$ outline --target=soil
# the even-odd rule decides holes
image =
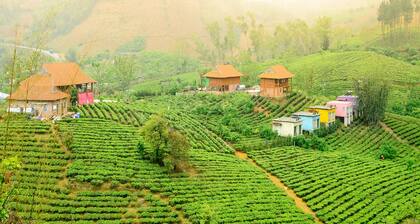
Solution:
[[[236,157],[247,161],[265,173],[270,180],[280,189],[284,191],[287,195],[289,197],[293,199],[297,207],[302,210],[305,214],[307,214],[311,215],[314,219],[316,223],[323,223],[316,215],[316,214],[306,203],[303,199],[298,196],[297,195],[293,190],[293,189],[289,188],[277,177],[265,170],[257,164],[254,160],[250,159],[246,153],[241,151],[236,151],[235,153]]]

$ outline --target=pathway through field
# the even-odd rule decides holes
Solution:
[[[305,214],[309,214],[310,215],[314,218],[316,223],[322,223],[322,221],[317,217],[315,212],[309,207],[303,199],[296,195],[296,194],[293,190],[289,188],[277,177],[273,175],[258,165],[255,161],[248,157],[247,153],[240,151],[236,151],[235,153],[236,157],[247,161],[265,173],[268,177],[277,187],[286,192],[287,196],[293,199],[297,207],[301,209]]]

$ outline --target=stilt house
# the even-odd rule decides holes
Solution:
[[[291,82],[294,75],[290,72],[282,65],[276,65],[278,66],[273,66],[269,69],[259,76],[260,80],[260,96],[274,98],[283,96],[289,92],[291,92],[292,88]]]
[[[239,71],[235,69],[233,65],[227,64],[223,65],[218,65],[215,70],[211,71],[203,76],[209,79],[208,89],[211,91],[226,92],[232,92],[236,90],[240,84],[240,80],[243,75]]]

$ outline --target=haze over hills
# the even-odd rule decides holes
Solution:
[[[172,51],[180,48],[189,49],[188,44],[196,38],[207,38],[206,26],[209,22],[220,21],[227,17],[236,17],[244,15],[250,12],[255,15],[257,22],[261,23],[270,28],[278,24],[299,18],[304,19],[311,23],[313,19],[321,15],[332,15],[336,24],[344,24],[348,26],[352,24],[367,24],[374,22],[376,16],[372,11],[378,5],[378,0],[363,1],[359,0],[355,1],[346,0],[342,1],[326,0],[318,1],[317,3],[300,0],[296,1],[288,0],[279,1],[267,0],[235,0],[231,1],[215,0],[210,1],[202,0],[179,0],[175,1],[161,0],[148,1],[128,0],[122,0],[116,1],[108,0],[74,1],[62,0],[58,2],[47,0],[32,0],[30,1],[4,1],[2,10],[7,11],[9,15],[14,17],[9,23],[5,23],[5,18],[0,29],[2,36],[12,36],[11,23],[23,24],[27,27],[40,22],[43,15],[47,15],[51,11],[55,11],[56,15],[54,30],[61,30],[55,33],[49,46],[60,51],[64,52],[71,48],[77,48],[89,54],[106,50],[114,50],[123,44],[137,37],[144,37],[146,41],[146,48],[150,50],[157,50]],[[67,7],[56,7],[63,2],[67,3]],[[350,20],[346,18],[346,14],[352,15]]]

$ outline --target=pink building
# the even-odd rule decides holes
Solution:
[[[340,118],[343,122],[345,126],[346,126],[350,125],[353,120],[353,103],[349,101],[331,101],[327,103],[328,106],[335,107],[336,109],[336,117]]]
[[[353,106],[353,117],[356,118],[358,117],[358,96],[350,95],[350,94],[348,95],[338,96],[336,100],[339,101],[345,101],[352,102]]]

